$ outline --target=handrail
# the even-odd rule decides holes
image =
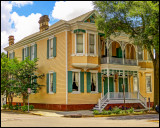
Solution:
[[[139,98],[142,103],[146,106],[147,106],[147,102],[145,97],[143,97],[139,92]]]

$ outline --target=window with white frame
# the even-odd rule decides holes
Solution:
[[[25,47],[24,50],[24,60],[27,56],[27,47]]]
[[[31,60],[35,59],[34,58],[34,51],[35,53],[34,49],[34,45],[32,45],[30,51],[31,49]]]
[[[146,92],[152,92],[151,79],[151,74],[146,74]]]
[[[95,52],[95,35],[93,34],[89,34],[89,52],[90,54],[94,54]]]
[[[73,81],[72,86],[72,91],[79,91],[80,90],[79,85],[80,87],[80,73],[78,72],[72,72],[72,83]]]
[[[142,47],[138,46],[138,58],[139,60],[143,60],[143,51]]]
[[[83,34],[76,34],[76,53],[83,53]]]
[[[137,77],[133,77],[133,91],[136,92],[138,91],[138,88]]]
[[[49,39],[49,57],[53,57],[53,38],[51,39]]]
[[[91,91],[95,92],[98,91],[97,82],[97,73],[91,73]]]
[[[53,73],[49,73],[49,93],[53,93]]]

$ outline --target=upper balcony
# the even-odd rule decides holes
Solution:
[[[124,44],[114,41],[109,44],[103,46],[105,47],[101,46],[104,48],[102,48],[101,57],[101,64],[116,64],[125,65],[138,66],[138,58],[137,60],[138,56],[136,50],[137,49],[133,44],[129,44],[129,43]]]

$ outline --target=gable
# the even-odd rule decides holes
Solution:
[[[85,20],[83,21],[86,22],[95,23],[95,16],[96,18],[95,13],[94,13],[91,15]]]

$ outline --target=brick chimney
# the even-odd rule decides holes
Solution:
[[[14,44],[14,36],[11,35],[7,38],[9,38],[8,42],[9,40],[9,46]]]
[[[42,17],[41,15],[39,22],[38,22],[40,26],[40,28],[39,26],[40,32],[41,32],[48,29],[49,27],[48,23],[49,21],[48,15],[43,15]]]

